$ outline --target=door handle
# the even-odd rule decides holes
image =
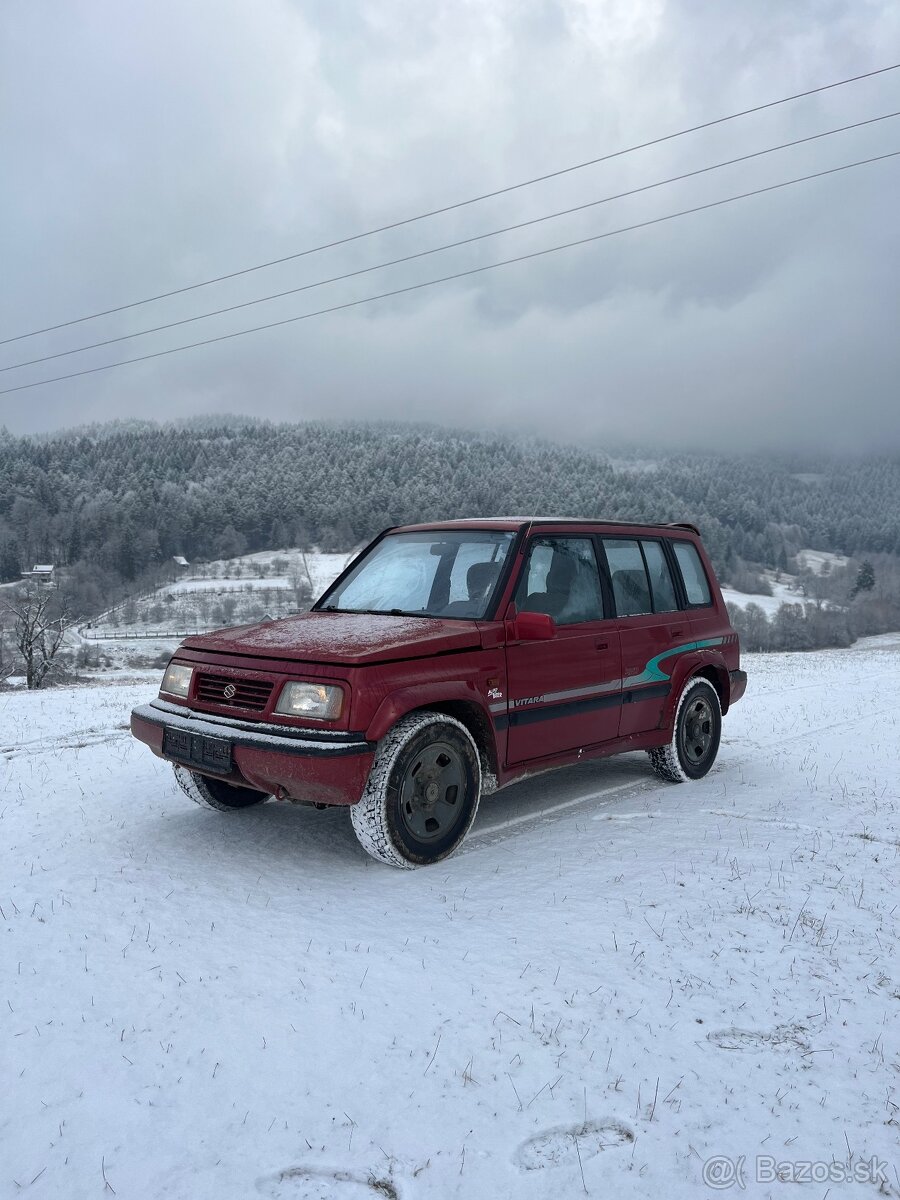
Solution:
[[[672,641],[683,636],[683,629],[670,630],[670,637]]]
[[[600,651],[608,649],[608,642],[599,640],[595,642],[595,646],[598,651]]]

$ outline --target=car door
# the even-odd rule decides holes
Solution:
[[[690,641],[691,631],[687,614],[681,611],[667,556],[659,538],[603,537],[602,545],[618,619],[617,624],[621,639],[623,692],[618,734],[622,737],[658,728],[669,689],[670,670],[679,646]]]
[[[589,536],[540,535],[532,538],[515,595],[516,610],[547,613],[556,622],[553,637],[540,641],[507,641],[508,738],[507,759],[510,764],[534,760],[609,740],[617,734],[621,664],[619,637],[614,621],[605,613],[594,539]]]

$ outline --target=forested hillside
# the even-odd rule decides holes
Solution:
[[[323,549],[346,549],[385,526],[405,521],[496,513],[572,514],[652,521],[691,520],[699,524],[719,570],[726,579],[742,560],[779,568],[802,546],[855,555],[900,552],[900,457],[839,460],[593,451],[569,446],[420,427],[367,424],[276,424],[229,420],[178,424],[118,423],[46,437],[14,437],[0,430],[0,580],[15,579],[22,567],[46,560],[89,575],[100,587],[130,580],[176,553],[195,560],[283,546],[319,544]]]

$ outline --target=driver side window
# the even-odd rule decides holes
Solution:
[[[518,611],[547,613],[559,626],[601,620],[604,616],[599,574],[593,543],[589,538],[546,537],[533,539],[527,564],[514,599]]]

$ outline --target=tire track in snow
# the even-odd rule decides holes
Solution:
[[[659,784],[650,773],[647,780],[633,779],[569,798],[561,802],[493,822],[489,825],[472,829],[462,847],[462,854],[471,843],[491,844],[487,839],[500,841],[508,831],[525,824],[547,818],[569,809],[593,803],[606,797],[626,793],[635,795],[657,793],[661,796],[675,785]],[[809,729],[799,734],[769,742],[751,742],[747,739],[740,740],[742,745],[750,744],[759,751],[776,751],[782,746],[832,730],[900,711],[900,704],[888,708]],[[745,766],[755,761],[756,754],[747,753],[731,756],[719,766]],[[609,819],[625,820],[649,815],[642,813],[609,813]],[[724,817],[741,816],[723,811],[707,809],[708,814]],[[787,826],[772,818],[772,823],[807,832],[806,826]],[[872,838],[894,847],[899,843],[885,839]],[[767,820],[750,814],[746,819]],[[505,788],[495,794],[501,796]]]
[[[47,754],[64,750],[76,750],[108,744],[131,736],[129,727],[123,727],[119,730],[103,731],[86,730],[82,732],[77,731],[62,738],[36,739],[7,746],[0,746],[0,755],[9,758]]]

